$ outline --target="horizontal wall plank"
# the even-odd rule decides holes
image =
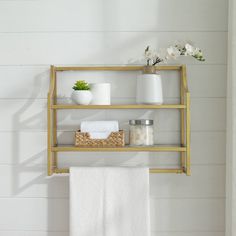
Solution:
[[[0,110],[2,111],[1,115],[2,114],[0,126],[0,130],[31,130],[31,131],[35,129],[38,130],[42,129],[45,130],[46,126],[47,118],[46,114],[47,110],[46,111],[47,104],[46,100],[31,100],[33,99],[27,100],[29,99],[23,100],[14,99],[12,100],[0,100]]]
[[[0,69],[0,77],[4,79],[8,83],[2,83],[0,90],[0,98],[26,98],[46,98],[49,86],[49,66],[42,67],[38,66],[2,66]],[[76,80],[82,79],[92,83],[107,82],[111,83],[112,90],[111,94],[113,98],[132,98],[136,96],[136,79],[138,72],[67,72],[63,73],[58,73],[58,97],[70,97],[72,90],[72,86]],[[191,93],[191,97],[226,97],[226,65],[202,65],[189,65],[187,69],[189,89]],[[170,72],[161,72],[163,87],[163,94],[165,98],[172,98],[179,97],[179,78],[178,73],[169,71]]]
[[[62,232],[58,231],[54,232],[44,231],[22,231],[16,230],[18,231],[0,231],[0,235],[7,236],[69,236],[69,232]],[[204,234],[203,236],[205,236]],[[217,234],[216,236],[218,236]],[[220,234],[219,236],[221,236]]]
[[[197,99],[197,98],[191,100],[191,114],[192,130],[198,130],[202,131],[205,130],[214,130],[216,126],[219,130],[225,130],[226,126],[226,100],[224,99]]]
[[[182,199],[191,198],[225,198],[225,166],[198,166],[192,165],[192,177],[186,177],[185,175],[163,174],[150,174],[150,196],[158,198],[184,198]],[[11,197],[28,198],[67,198],[69,195],[69,176],[55,176],[50,178],[46,176],[46,166],[28,165],[20,164],[16,166],[8,166],[0,165],[0,170],[4,178],[0,179],[0,198],[6,197],[13,198]],[[98,165],[99,159],[91,164],[88,159],[87,161],[88,165],[93,166]],[[139,166],[138,162],[132,166]]]
[[[27,165],[28,162],[31,165],[46,165],[47,147],[47,132],[0,132],[0,141],[1,145],[0,154],[0,163],[2,164]]]
[[[25,98],[46,98],[49,88],[49,71],[50,65],[43,67],[33,66],[0,66],[0,77],[5,81],[2,85],[0,89],[0,98],[16,98],[20,99]]]
[[[194,164],[225,164],[226,146],[225,136],[225,132],[194,132],[194,130],[191,134],[191,163]],[[135,155],[131,153],[121,153],[118,158],[116,153],[111,156],[111,153],[83,153],[83,157],[81,162],[76,163],[80,165],[90,158],[89,163],[93,161],[97,162],[97,158],[102,158],[105,164],[126,164],[135,165],[136,162],[146,164],[152,165],[175,164],[179,163],[179,155],[175,153],[136,153]],[[165,144],[176,143],[174,144],[180,143],[180,132],[164,132],[158,131],[156,134],[156,143]],[[58,140],[60,144],[74,144],[74,132],[60,132]],[[72,163],[76,164],[75,161],[78,153],[71,154],[67,153],[64,153],[60,155],[61,159],[65,164]],[[64,159],[65,154],[68,158]],[[128,136],[128,132],[126,136]],[[67,160],[68,162],[64,161]]]
[[[39,231],[0,231],[0,235],[9,236],[69,236],[69,232],[64,232],[56,231],[58,232]],[[155,232],[151,232],[151,236],[225,236],[224,232],[163,232],[153,231]]]
[[[134,166],[138,164],[141,164],[149,166],[178,165],[179,163],[179,154],[175,153],[162,153],[115,153],[87,153],[79,154],[81,158],[77,158],[79,153],[59,153],[59,157],[60,163],[65,166],[78,165],[83,165],[95,163],[99,162],[100,164],[109,165],[129,165]],[[194,130],[191,134],[191,163],[197,165],[218,165],[225,164],[225,157],[226,153],[225,142],[225,132],[194,132]],[[157,143],[166,144],[175,143],[179,143],[179,139],[180,135],[179,132],[157,132],[156,137]],[[59,137],[59,144],[74,144],[74,132],[62,132]]]
[[[52,31],[159,31],[213,31],[227,30],[227,5],[225,1],[219,0],[190,0],[192,1],[179,0],[178,3],[174,0],[156,1],[157,0],[140,1],[137,5],[135,0],[123,1],[108,0],[104,1],[96,0],[90,0],[70,1],[70,4],[65,0],[59,1],[0,1],[0,32],[7,32],[46,31],[54,32]],[[134,11],[129,11],[135,7]],[[148,14],[143,13],[148,12]]]
[[[0,38],[1,42],[0,47],[1,54],[0,65],[22,65],[26,64],[31,65],[39,64],[43,65],[54,64],[117,64],[144,63],[140,59],[146,46],[150,45],[154,48],[162,48],[172,44],[176,40],[193,39],[203,51],[205,55],[207,64],[226,64],[227,60],[226,56],[227,48],[227,32],[139,32],[80,32],[62,33],[58,32],[53,34],[47,33],[38,33],[18,34],[14,33],[10,34],[0,34]],[[204,64],[191,58],[184,58],[179,60],[179,63],[196,64]]]
[[[225,99],[219,98],[191,98],[191,127],[192,131],[225,131],[226,113],[226,103]],[[171,109],[173,110],[164,110],[148,111],[142,110],[126,111],[122,112],[117,110],[107,113],[106,118],[110,120],[114,120],[118,119],[123,128],[127,129],[129,119],[153,119],[155,124],[156,124],[155,129],[156,132],[161,131],[179,131],[179,121],[180,116],[178,111]],[[78,121],[80,116],[77,112],[72,110],[71,117],[62,117],[66,115],[61,112],[61,116],[59,115],[61,122],[59,122],[59,127],[63,129],[69,129],[69,131],[71,127],[78,127]],[[64,120],[68,120],[66,119],[70,119],[70,124],[64,127]],[[177,103],[178,100],[169,99],[167,103]],[[90,117],[93,114],[91,110]]]
[[[162,232],[156,231],[158,232],[152,232],[151,236],[225,236],[225,232],[224,231],[220,232],[197,232],[199,231],[193,232]]]
[[[181,199],[151,199],[151,226],[152,230],[165,231],[224,231],[224,210],[225,212],[224,206],[225,202],[224,200],[214,199],[204,200],[206,199],[185,199],[184,201]]]
[[[225,132],[192,132],[191,135],[191,162],[194,164],[223,164],[225,163],[226,155],[226,136]]]
[[[2,210],[0,213],[0,217],[1,221],[0,226],[0,230],[17,230],[21,231],[25,230],[56,231],[68,231],[69,211],[69,204],[67,199],[31,199],[29,198],[25,199],[21,199],[0,199],[0,205]]]
[[[179,30],[227,30],[227,24],[226,20],[227,10],[227,4],[223,4],[221,0],[214,1],[210,0],[199,3],[199,1],[194,0],[186,2],[182,0],[182,3],[176,4],[174,0],[169,0],[164,2],[149,0],[149,2],[141,1],[137,6],[134,1],[107,1],[102,3],[98,0],[89,5],[88,1],[81,0],[79,1],[73,1],[69,4],[64,1],[57,1],[57,11],[51,11],[54,5],[54,1],[47,2],[25,2],[19,1],[15,3],[2,1],[0,9],[2,9],[1,14],[2,22],[7,22],[8,28],[3,24],[0,26],[1,31],[46,31],[90,30],[94,31],[101,30],[123,30],[127,31],[142,30]],[[18,15],[20,20],[16,22],[12,16]],[[129,9],[136,5],[136,10],[130,13]],[[194,6],[195,11],[189,11],[185,10]],[[212,12],[212,6],[216,7],[216,11]],[[144,12],[149,12],[149,14],[141,14]],[[189,16],[192,20],[190,25]],[[28,21],[29,16],[32,20]],[[184,10],[185,14],[181,14]],[[174,14],[172,9],[175,9]]]
[[[188,85],[191,96],[192,97],[226,97],[227,66],[208,66],[207,65],[203,66],[190,66],[190,64],[187,68]]]
[[[164,198],[203,198],[207,197],[211,198],[220,197],[225,197],[225,166],[204,166],[191,166],[191,177],[187,177],[184,175],[180,175],[174,176],[170,174],[160,175],[150,175],[150,186],[151,196],[159,197]]]
[[[136,95],[136,80],[137,76],[141,72],[65,72],[63,73],[58,73],[58,92],[59,96],[64,97],[70,97],[72,90],[72,86],[76,80],[85,80],[90,83],[98,82],[107,82],[111,83],[111,94],[113,98],[134,98]],[[188,80],[189,88],[191,93],[191,97],[226,97],[226,66],[202,65],[188,66]],[[158,72],[162,77],[163,88],[164,102],[166,98],[175,98],[180,96],[179,91],[180,78],[179,73],[175,71],[170,71],[166,72],[160,71],[162,72]]]
[[[21,164],[15,166],[4,166],[0,165],[0,168],[3,172],[4,179],[3,177],[0,181],[0,185],[2,190],[0,190],[0,198],[12,198],[16,197],[25,198],[68,198],[69,194],[69,180],[68,176],[47,177],[46,171],[47,167],[46,166],[28,165],[28,166]]]
[[[116,110],[108,111],[110,110],[88,110],[84,111],[72,110],[71,111],[65,110],[58,112],[58,126],[59,130],[77,130],[79,127],[79,122],[82,120],[119,120],[121,128],[128,129],[128,120],[133,119],[153,119],[156,123],[156,132],[161,131],[179,131],[179,111],[171,109],[173,110],[130,110],[126,111]],[[0,127],[0,131],[20,131],[35,130],[39,131],[46,130],[47,119],[46,114],[46,100],[24,100],[10,99],[4,100],[0,100],[0,108],[2,112]],[[193,98],[191,101],[191,109],[192,131],[225,131],[226,113],[226,108],[225,104],[226,102],[224,98]],[[175,100],[170,100],[170,102],[179,102]]]
[[[181,199],[157,199],[151,198],[151,224],[153,230],[166,231],[224,231],[224,200],[218,199],[187,199],[184,201]],[[69,216],[68,201],[67,199],[29,199],[31,198],[24,199],[16,198],[14,199],[0,199],[0,204],[1,208],[0,215],[1,222],[0,226],[0,230],[21,230],[60,231],[68,231],[68,220]],[[10,209],[14,209],[14,214],[8,210]],[[22,213],[24,213],[24,217],[22,217]]]
[[[19,169],[29,167],[46,165],[47,153],[47,146],[46,144],[47,136],[46,132],[0,132],[0,142],[2,145],[0,152],[0,165],[18,165]],[[191,162],[196,165],[211,165],[209,164],[217,165],[225,163],[225,132],[192,132],[191,153]],[[134,165],[144,163],[152,165],[175,164],[179,163],[179,155],[174,153],[119,153],[119,157],[117,157],[117,153],[83,153],[82,157],[80,157],[77,164],[82,165],[96,163],[101,157],[104,164],[123,165]],[[179,139],[179,132],[162,132],[158,134],[157,141],[161,141],[166,144],[171,143]],[[78,153],[64,153],[60,155],[60,161],[66,165],[71,165],[76,164],[75,161]],[[74,132],[59,133],[59,143],[66,144],[73,144]]]
[[[30,165],[31,166],[36,165],[46,165],[47,149],[47,132],[30,132],[0,132],[0,141],[1,145],[0,154],[0,164],[13,165],[20,165],[19,167]],[[192,132],[191,137],[191,162],[194,164],[225,164],[225,132]],[[174,153],[160,153],[158,156],[158,153],[140,153],[135,155],[131,153],[121,153],[117,158],[117,154],[111,156],[111,153],[83,153],[82,163],[87,160],[88,164],[101,158],[105,159],[109,158],[113,164],[117,163],[118,164],[124,163],[131,164],[134,162],[145,163],[154,159],[153,164],[168,164],[175,163],[178,159],[178,155]],[[179,132],[157,132],[157,141],[161,143],[177,143],[180,137]],[[59,144],[73,144],[74,138],[74,132],[59,132]],[[61,162],[66,155],[70,164],[76,157],[77,153],[72,154],[64,153],[61,158]],[[131,156],[133,162],[129,162]]]

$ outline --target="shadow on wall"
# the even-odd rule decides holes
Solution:
[[[46,99],[37,99],[37,93],[44,83],[43,81],[48,80],[49,82],[49,72],[48,70],[34,77],[34,85],[32,88],[31,95],[27,101],[14,115],[12,122],[13,131],[15,131],[12,140],[12,161],[14,165],[12,169],[12,177],[11,194],[14,196],[25,196],[35,198],[47,198],[47,210],[41,209],[45,218],[47,221],[47,228],[41,230],[56,231],[62,231],[67,232],[69,223],[69,207],[68,200],[69,190],[68,177],[47,177],[47,151],[46,146],[47,140],[47,132],[41,130],[45,130],[45,126],[47,118],[46,114],[47,112]],[[67,158],[67,161],[61,164],[67,165],[69,163],[74,165],[87,166],[121,165],[128,164],[132,164],[132,160],[135,154],[127,155],[124,158],[119,155],[119,159],[115,157],[109,158],[109,152],[104,158],[103,154],[91,153],[93,154],[88,155],[81,154],[79,161],[78,160],[78,154],[74,154],[71,158]],[[35,152],[35,150],[39,150],[39,145],[42,149],[29,158],[24,152],[22,159],[21,132],[27,133],[28,142],[28,148]],[[69,131],[63,131],[58,134],[58,141],[66,143],[68,139],[73,144],[73,132]],[[29,112],[36,102],[43,104],[43,108],[36,105],[36,113],[34,108],[33,114],[29,116]],[[40,134],[40,139],[44,139],[44,142],[37,143],[38,139],[33,136]],[[73,120],[77,120],[78,116],[73,116],[69,117]],[[68,126],[67,128],[74,129]],[[68,154],[63,153],[64,156]]]
[[[45,71],[34,78],[35,84],[32,94],[25,104],[15,114],[12,123],[14,130],[19,130],[19,127],[32,135],[36,135],[40,133],[39,138],[44,140],[43,144],[40,144],[41,150],[36,153],[32,156],[22,161],[21,152],[21,139],[20,132],[15,132],[12,144],[12,157],[16,164],[13,168],[12,173],[12,195],[17,196],[26,194],[37,198],[47,198],[47,210],[42,209],[45,219],[47,219],[47,228],[43,230],[54,231],[62,231],[67,232],[69,225],[69,206],[68,201],[69,191],[68,176],[47,177],[47,153],[46,144],[47,132],[41,130],[45,130],[47,109],[46,103],[46,99],[37,99],[35,95],[42,85],[44,80],[49,80],[49,72]],[[162,161],[165,159],[167,154],[152,153],[84,153],[62,153],[59,157],[59,162],[61,167],[68,167],[68,163],[72,166],[145,166],[154,165],[158,164],[157,159],[163,154]],[[70,144],[74,143],[74,134],[75,126],[67,125],[66,122],[79,123],[81,116],[76,115],[78,111],[69,115],[69,121],[67,115],[62,115],[59,119],[60,127],[63,131],[58,131],[58,140],[60,144]],[[151,111],[141,111],[134,115],[140,118],[146,118],[150,116],[155,118],[155,112]],[[35,147],[28,147],[34,150],[39,150],[38,143],[39,139],[29,135],[29,145],[35,145]],[[42,110],[38,105],[31,116],[28,115],[31,108],[39,100],[44,105]],[[121,127],[128,131],[127,117],[121,119]],[[94,112],[87,114],[90,118],[94,118]],[[101,116],[106,119],[108,114],[105,112]],[[82,119],[86,119],[86,116],[82,115]],[[25,114],[30,118],[25,119]],[[31,127],[37,127],[34,129]]]
[[[32,88],[32,94],[27,101],[14,115],[12,122],[12,129],[17,132],[14,132],[14,136],[12,140],[12,147],[15,147],[12,151],[12,163],[16,163],[16,167],[13,171],[13,179],[14,179],[12,187],[12,191],[13,195],[17,195],[24,191],[29,186],[36,182],[42,178],[43,174],[32,180],[26,184],[22,186],[20,185],[21,172],[37,172],[35,171],[41,172],[42,168],[40,163],[43,157],[46,153],[46,149],[41,151],[25,161],[21,162],[19,154],[21,149],[20,142],[20,130],[26,131],[33,131],[29,125],[33,123],[37,127],[42,127],[42,116],[45,115],[41,111],[28,118],[29,119],[22,120],[22,116],[35,101],[38,88],[41,88],[42,84],[42,80],[48,79],[48,71],[38,74],[34,79],[34,85]],[[29,144],[30,146],[30,141]]]

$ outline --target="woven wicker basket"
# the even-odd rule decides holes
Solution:
[[[111,132],[111,134],[105,139],[91,139],[90,134],[86,132],[84,132],[76,131],[75,136],[75,146],[82,147],[121,147],[125,145],[124,132],[125,131],[121,130],[117,132]]]

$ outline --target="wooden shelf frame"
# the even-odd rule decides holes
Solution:
[[[135,104],[115,105],[86,105],[62,104],[58,104],[56,105],[52,105],[51,108],[54,109],[185,109],[186,107],[186,105],[178,104],[173,104],[155,105],[139,105]]]
[[[187,151],[186,147],[182,146],[172,145],[163,145],[143,146],[131,146],[127,145],[123,147],[115,147],[117,148],[110,147],[104,148],[98,147],[100,148],[81,147],[77,147],[73,145],[58,145],[60,146],[56,146],[52,147],[52,152],[185,152]]]
[[[76,67],[54,66],[52,64],[50,71],[50,85],[47,99],[48,101],[47,111],[48,127],[48,150],[47,155],[48,173],[49,177],[53,174],[62,174],[69,173],[69,168],[58,168],[58,163],[57,156],[58,152],[179,152],[181,156],[181,163],[179,168],[168,169],[166,168],[150,168],[150,173],[184,173],[189,176],[191,174],[190,165],[190,95],[187,84],[186,69],[186,65],[168,66],[156,66],[157,70],[164,70],[168,71],[172,70],[180,72],[180,104],[147,105],[132,104],[106,105],[85,105],[87,106],[68,104],[57,104],[57,73],[65,71],[139,71],[143,69],[143,66],[93,66],[95,67],[87,66]],[[180,135],[181,145],[165,145],[143,146],[137,147],[126,145],[125,147],[115,148],[81,148],[70,145],[57,145],[57,111],[60,109],[180,109]]]

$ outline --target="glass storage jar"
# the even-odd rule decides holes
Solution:
[[[145,146],[154,145],[154,135],[153,124],[153,120],[143,119],[139,120],[129,120],[130,129],[129,134],[129,141],[130,145],[135,146]]]

